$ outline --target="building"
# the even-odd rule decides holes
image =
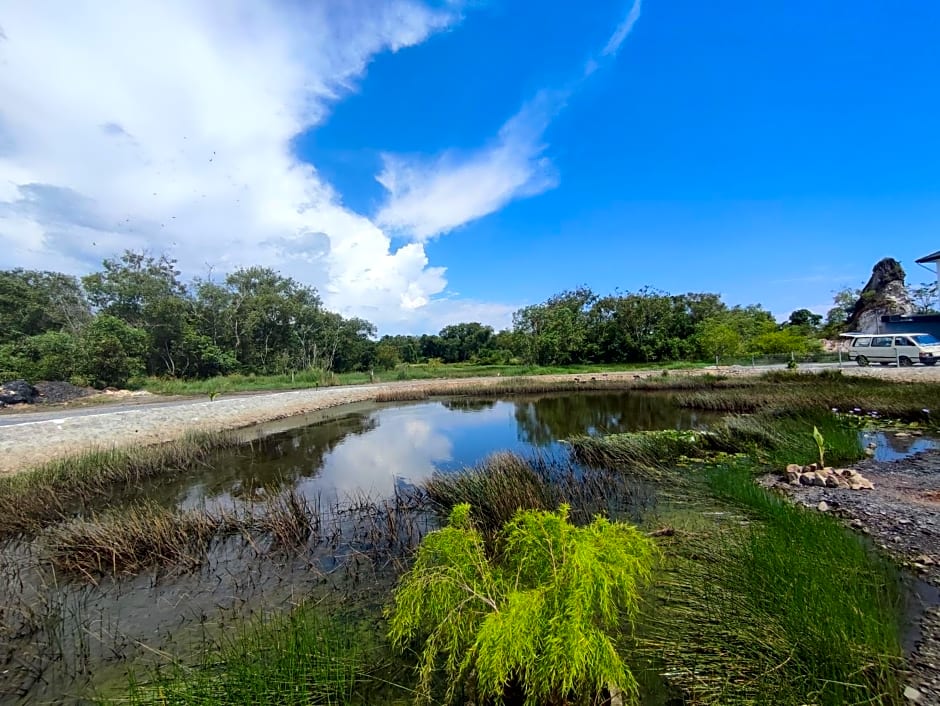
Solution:
[[[881,330],[886,333],[929,333],[940,339],[940,314],[920,314],[922,315],[900,316],[881,316]],[[938,291],[940,291],[940,251],[930,254],[915,261],[920,265],[934,265],[937,271]]]

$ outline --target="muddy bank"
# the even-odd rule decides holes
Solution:
[[[893,461],[867,460],[854,466],[875,484],[874,490],[856,491],[808,486],[790,486],[768,478],[767,482],[781,488],[795,501],[817,509],[825,502],[829,512],[842,518],[847,525],[871,538],[881,548],[934,588],[940,589],[940,467],[940,450],[930,450],[905,459]],[[927,591],[932,594],[919,626],[915,626],[910,664],[908,701],[920,704],[940,704],[940,606],[933,591]]]

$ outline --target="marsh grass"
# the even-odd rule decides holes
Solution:
[[[877,412],[880,416],[935,425],[937,415],[931,416],[930,410],[940,410],[940,384],[923,382],[913,383],[845,375],[838,371],[828,371],[820,373],[799,373],[780,371],[752,378],[739,378],[708,389],[691,389],[686,393],[677,395],[680,406],[711,411],[734,413],[749,413],[767,410],[790,414],[808,413],[838,409],[844,411],[858,409],[860,413]]]
[[[716,467],[706,473],[706,487],[715,499],[751,519],[745,522],[728,518],[692,533],[681,532],[662,544],[669,559],[660,579],[650,619],[643,629],[640,650],[650,658],[663,661],[673,683],[680,685],[691,703],[710,704],[764,703],[771,693],[775,704],[901,704],[902,651],[899,640],[903,610],[901,584],[897,570],[858,537],[824,515],[800,508],[754,484],[751,468],[743,466]]]
[[[200,662],[193,666],[174,664],[148,676],[145,681],[133,684],[129,699],[122,699],[120,703],[159,705],[241,706],[247,704],[280,704],[286,706],[319,704],[380,703],[409,702],[410,690],[395,685],[398,675],[378,636],[382,633],[349,616],[328,613],[322,606],[305,603],[286,614],[270,616],[244,626],[233,635],[208,646]]]
[[[44,553],[48,561],[60,572],[82,576],[92,580],[103,574],[122,575],[134,574],[153,566],[174,566],[191,569],[201,564],[211,541],[222,532],[237,530],[241,524],[235,516],[225,513],[212,514],[198,511],[174,511],[152,504],[143,504],[132,508],[59,524],[49,529],[43,539]]]
[[[587,524],[597,515],[616,518],[635,515],[643,504],[652,501],[651,491],[623,474],[599,470],[583,470],[565,460],[526,458],[514,453],[503,452],[492,455],[477,466],[456,472],[438,472],[423,484],[424,490],[432,505],[441,516],[447,516],[454,506],[465,503],[471,506],[475,525],[488,537],[492,537],[521,510],[555,510],[562,504],[570,505],[570,520],[577,525]]]
[[[862,454],[856,429],[847,425],[832,412],[812,411],[794,415],[785,415],[773,412],[731,416],[706,431],[650,431],[616,434],[603,437],[580,437],[570,440],[573,455],[580,462],[595,468],[616,468],[672,485],[686,483],[691,477],[675,472],[677,465],[687,465],[690,460],[708,461],[724,455],[744,454],[752,457],[756,469],[781,468],[790,463],[808,464],[818,459],[818,449],[812,430],[817,427],[825,437],[827,459],[836,464],[850,463],[859,459]]]
[[[178,441],[152,446],[118,448],[92,451],[46,464],[34,470],[0,478],[0,537],[33,532],[46,525],[66,519],[87,508],[133,490],[143,482],[154,477],[167,477],[210,462],[217,451],[242,444],[234,435],[223,433],[200,433],[190,435]]]

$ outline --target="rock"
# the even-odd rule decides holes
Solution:
[[[869,480],[860,475],[851,479],[849,483],[850,490],[874,490],[874,484]]]
[[[812,474],[812,485],[820,487],[826,487],[827,474],[817,471]]]
[[[925,554],[921,554],[915,558],[915,562],[928,566],[934,565],[936,562],[929,556]]]
[[[919,703],[922,699],[922,695],[920,691],[913,687],[909,686],[904,689],[904,696],[907,700],[915,703]]]
[[[817,472],[816,471],[820,469],[819,468],[818,464],[814,463],[812,463],[804,467],[803,471],[809,473]]]
[[[804,473],[799,478],[799,484],[807,486],[813,485],[812,475],[808,473]]]
[[[833,488],[837,488],[842,487],[842,483],[839,477],[835,474],[827,474],[825,482],[826,487]]]
[[[793,472],[798,473],[802,472],[802,467],[798,464],[789,464],[786,468],[786,472],[789,473]]]
[[[26,404],[33,403],[40,394],[37,389],[24,380],[15,380],[0,385],[0,402],[7,404]]]
[[[848,330],[866,333],[878,333],[882,315],[910,315],[914,313],[915,308],[906,288],[904,271],[899,262],[891,258],[885,258],[874,266],[871,277],[861,293],[847,324]]]
[[[843,469],[837,472],[845,478],[849,478],[850,479],[859,476],[859,472],[854,469]]]
[[[894,435],[897,438],[909,438],[913,435],[907,432],[895,432]]]
[[[817,510],[821,512],[828,512],[830,508],[829,507],[828,503],[825,501],[820,501],[818,505],[817,506]]]
[[[792,484],[794,483],[799,484],[799,480],[801,475],[801,467],[795,464],[790,464],[787,468],[785,475],[788,482]]]

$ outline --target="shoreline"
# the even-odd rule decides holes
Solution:
[[[286,419],[329,410],[332,415],[337,408],[356,403],[373,402],[381,395],[411,393],[417,395],[430,391],[459,394],[465,387],[475,389],[528,384],[545,386],[559,385],[559,392],[570,391],[576,383],[612,384],[624,389],[634,382],[662,376],[661,370],[601,373],[500,377],[446,378],[305,389],[299,390],[223,395],[214,400],[200,399],[167,400],[159,398],[122,405],[120,398],[111,404],[39,410],[32,409],[3,414],[0,426],[0,478],[36,468],[46,463],[91,451],[129,446],[151,446],[176,440],[194,432],[242,431],[259,427],[253,438],[266,434],[263,426]],[[862,368],[854,366],[842,368],[843,375],[873,377],[902,382],[940,382],[940,368]],[[767,373],[769,368],[734,366],[726,368],[704,368],[669,371],[672,378],[695,377],[711,374],[732,377],[750,377]],[[819,372],[807,366],[794,372]]]

